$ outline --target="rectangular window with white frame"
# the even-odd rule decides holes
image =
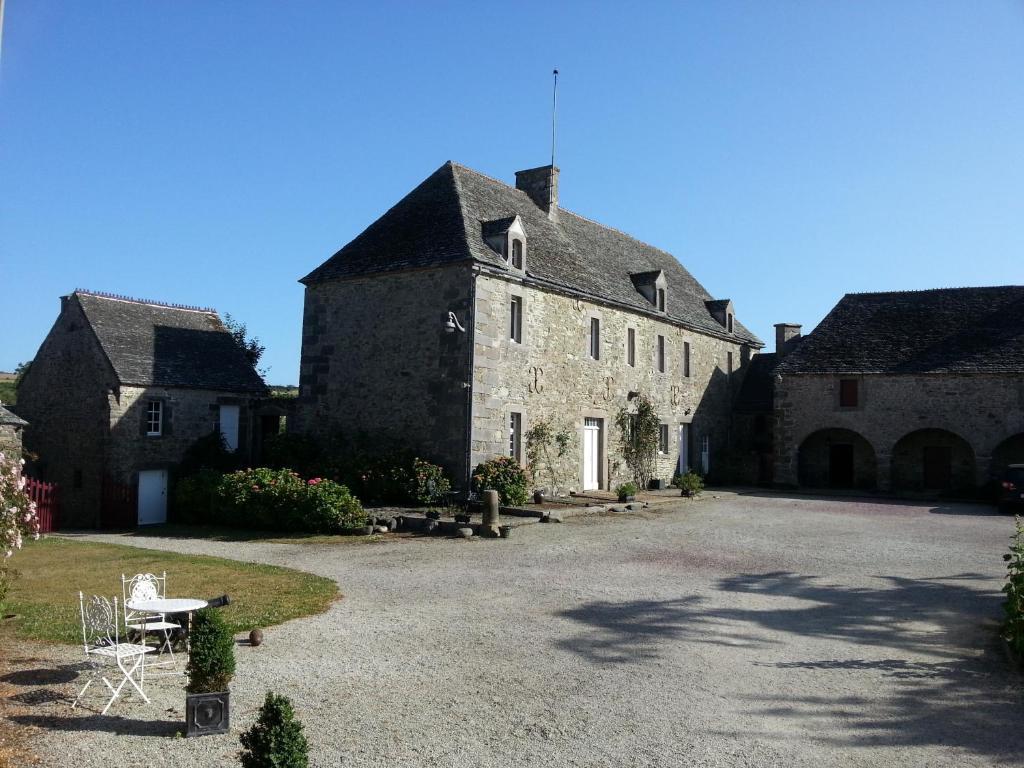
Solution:
[[[665,338],[662,334],[657,336],[656,359],[657,372],[664,373],[666,369],[666,357]]]
[[[147,402],[146,431],[146,436],[161,436],[163,432],[163,402],[152,400]]]
[[[659,454],[667,455],[669,451],[669,424],[659,424],[659,446],[658,448]]]
[[[510,328],[509,332],[510,340],[516,343],[522,343],[523,302],[522,296],[512,296],[510,303]]]
[[[636,364],[636,332],[634,328],[631,327],[627,329],[626,357],[627,365],[634,368]]]
[[[509,456],[519,462],[522,462],[522,414],[518,412],[510,412],[509,419]]]
[[[596,317],[592,317],[590,321],[589,348],[589,356],[595,360],[600,360],[600,319]]]

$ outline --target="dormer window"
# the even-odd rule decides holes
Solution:
[[[663,313],[666,309],[666,289],[662,288],[657,288],[657,309]]]
[[[712,317],[729,333],[734,333],[734,311],[732,302],[728,299],[722,299],[720,300],[706,300],[705,304]]]
[[[667,280],[662,270],[654,270],[649,272],[632,273],[630,276],[637,291],[659,312],[665,312],[667,305]]]
[[[486,244],[499,256],[503,259],[507,267],[519,271],[525,270],[526,252],[526,234],[521,218],[517,215],[499,219],[481,222],[481,233]]]
[[[733,333],[734,327],[734,315],[730,312],[727,316],[727,330],[729,333]]]
[[[512,240],[511,255],[511,265],[514,269],[521,270],[523,269],[523,241],[517,238]]]

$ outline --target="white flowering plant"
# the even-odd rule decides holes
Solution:
[[[0,551],[5,559],[11,557],[22,545],[24,536],[31,536],[35,539],[39,539],[39,523],[36,512],[36,506],[25,490],[27,481],[21,470],[25,461],[7,456],[4,452],[0,452]]]

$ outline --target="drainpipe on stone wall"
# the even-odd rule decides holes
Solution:
[[[469,315],[466,320],[468,349],[467,362],[467,378],[464,386],[466,393],[466,467],[465,474],[467,498],[471,488],[472,470],[473,398],[475,339],[476,282],[479,274],[479,268],[473,265],[471,272]]]

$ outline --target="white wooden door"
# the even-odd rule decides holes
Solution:
[[[233,452],[238,449],[239,427],[239,405],[221,405],[219,411],[220,429],[228,450]]]
[[[584,428],[583,452],[584,456],[584,475],[583,490],[599,489],[600,485],[599,460],[600,454],[601,420],[594,418],[586,418]]]
[[[679,456],[678,461],[677,470],[680,475],[686,474],[689,469],[690,464],[689,459],[689,424],[680,424],[678,434]]]
[[[167,470],[150,470],[148,471],[140,471],[138,489],[138,524],[143,525],[166,523],[167,491]]]

